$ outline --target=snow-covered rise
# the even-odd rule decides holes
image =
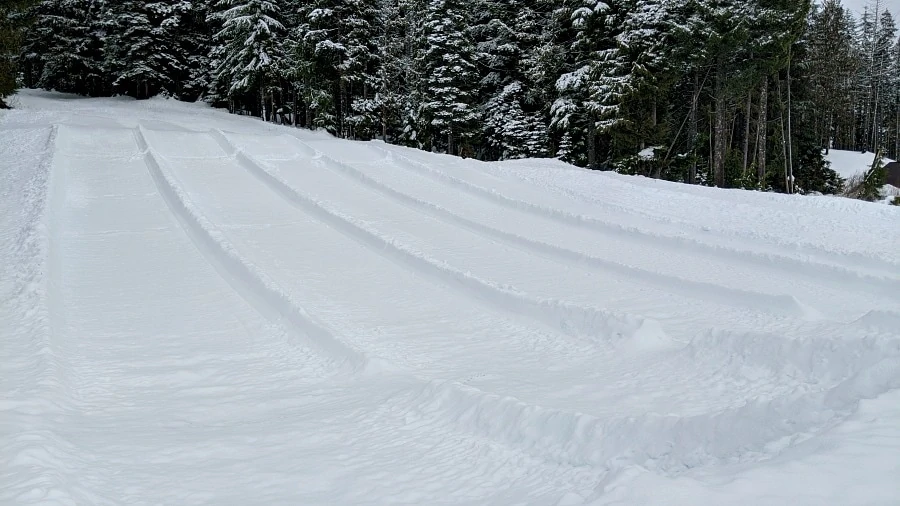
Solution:
[[[842,178],[847,179],[866,173],[871,167],[875,159],[875,154],[870,152],[866,152],[839,150],[832,149],[825,155],[825,159],[830,163],[830,167],[838,173]],[[883,156],[883,163],[887,164],[895,161]]]
[[[168,100],[85,99],[27,91],[14,99],[20,109],[0,112],[0,344],[2,504],[893,504],[900,501],[900,398],[900,250],[897,237],[900,208],[841,199],[722,190],[588,171],[547,159],[484,164],[377,143],[348,142]]]

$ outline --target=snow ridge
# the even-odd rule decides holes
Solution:
[[[355,371],[372,371],[385,366],[384,362],[376,358],[367,356],[338,339],[329,331],[318,323],[292,300],[289,295],[263,273],[244,258],[230,245],[219,230],[201,214],[173,177],[162,169],[157,156],[149,145],[141,126],[134,131],[138,144],[143,151],[146,164],[165,201],[204,255],[243,296],[263,314],[289,325],[296,334],[304,337],[304,344],[309,344],[322,352],[340,367],[346,366]]]
[[[887,296],[896,296],[896,279],[857,272],[842,266],[818,262],[810,259],[800,259],[773,253],[766,253],[701,242],[688,237],[679,237],[659,234],[638,228],[610,222],[597,218],[529,202],[510,197],[498,191],[480,186],[412,159],[400,153],[399,149],[375,143],[371,145],[381,151],[397,166],[438,181],[443,181],[472,195],[492,202],[595,232],[601,232],[646,243],[650,247],[691,252],[695,251],[707,253],[726,260],[743,262],[824,279],[833,279],[846,284],[861,285],[869,289],[874,286]],[[892,263],[875,259],[876,267],[890,271],[895,267]]]
[[[313,215],[361,243],[365,244],[375,252],[438,282],[464,291],[503,311],[540,322],[553,329],[575,337],[588,337],[600,341],[611,341],[616,344],[638,341],[646,342],[655,341],[662,344],[668,341],[658,322],[628,315],[616,315],[604,310],[551,299],[536,299],[510,286],[501,286],[468,273],[457,270],[443,262],[390,238],[383,237],[367,228],[362,221],[329,208],[327,204],[299,192],[248,155],[232,146],[232,151],[241,165],[281,196],[306,212]]]
[[[372,178],[353,166],[336,160],[321,153],[298,139],[304,149],[317,158],[325,161],[326,167],[357,181],[370,189],[404,205],[458,226],[492,240],[499,240],[511,245],[554,258],[591,266],[596,269],[620,274],[666,288],[674,287],[687,294],[713,300],[721,300],[743,307],[751,306],[764,311],[800,317],[807,314],[807,310],[792,296],[770,294],[739,289],[676,277],[631,266],[575,251],[541,241],[531,239],[470,220],[434,203],[423,200],[397,190]]]
[[[27,483],[19,482],[0,491],[0,503],[41,500],[43,493],[35,494],[29,491],[42,489],[55,500],[71,501],[72,497],[67,490],[68,478],[64,461],[78,461],[79,452],[62,436],[49,419],[64,416],[77,401],[69,387],[71,374],[65,342],[59,342],[60,330],[64,326],[63,315],[51,309],[58,307],[59,256],[55,242],[60,233],[57,212],[65,194],[65,182],[53,167],[58,125],[40,129],[20,127],[21,132],[46,138],[40,149],[39,160],[30,171],[22,169],[21,175],[28,178],[8,187],[23,196],[23,207],[19,213],[6,216],[11,219],[18,216],[20,221],[11,221],[13,230],[5,260],[10,276],[9,299],[5,300],[0,321],[15,320],[9,327],[18,331],[4,334],[3,355],[9,354],[2,367],[7,378],[20,378],[15,393],[0,401],[0,410],[5,423],[27,428],[17,433],[4,433],[0,443],[0,449],[7,460],[6,471],[12,476],[31,476]],[[11,184],[15,172],[3,169]],[[17,374],[13,372],[28,371],[28,375]]]

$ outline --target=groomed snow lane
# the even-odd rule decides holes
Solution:
[[[727,192],[575,170],[557,162],[536,160],[485,164],[372,143],[345,142],[166,100],[80,99],[44,92],[24,92],[15,111],[0,112],[0,232],[2,257],[0,451],[10,456],[0,479],[0,503],[9,504],[815,504],[834,496],[843,504],[890,504],[900,499],[891,474],[900,470],[900,419],[890,407],[900,383],[900,301],[895,290],[900,260],[885,234],[900,217],[895,210],[838,199],[782,197],[748,192]],[[818,212],[831,224],[824,229],[811,228]],[[791,489],[791,483],[817,483],[809,490]]]

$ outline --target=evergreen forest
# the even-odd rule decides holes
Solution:
[[[386,142],[483,160],[552,157],[583,167],[703,185],[796,193],[839,193],[844,183],[823,158],[828,149],[866,151],[900,159],[900,44],[895,19],[883,0],[873,0],[865,12],[852,12],[835,0],[336,0],[5,0],[0,10],[0,98],[21,86],[92,96],[128,95],[141,100],[160,95],[186,101],[199,101],[271,122],[325,130],[341,138]]]

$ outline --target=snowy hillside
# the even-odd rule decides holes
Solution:
[[[874,161],[875,157],[874,153],[866,152],[865,153],[854,151],[838,150],[832,149],[825,155],[825,159],[830,163],[830,167],[838,173],[842,178],[847,179],[866,173],[871,167]],[[885,164],[895,161],[887,158],[883,158]]]
[[[831,150],[825,155],[825,159],[830,163],[830,167],[849,183],[858,178],[866,174],[870,169],[874,160],[875,154],[866,152],[864,153],[859,152],[840,150]],[[896,197],[900,195],[900,189],[889,184],[885,184],[881,190],[882,202],[888,204]],[[882,158],[884,165],[895,161],[889,158],[883,157]]]
[[[527,504],[542,505],[897,504],[900,500],[900,208],[849,200],[722,190],[582,170],[548,159],[482,163],[375,143],[351,142],[165,100],[85,99],[28,91],[15,99],[19,109],[0,112],[0,336],[2,504]]]

